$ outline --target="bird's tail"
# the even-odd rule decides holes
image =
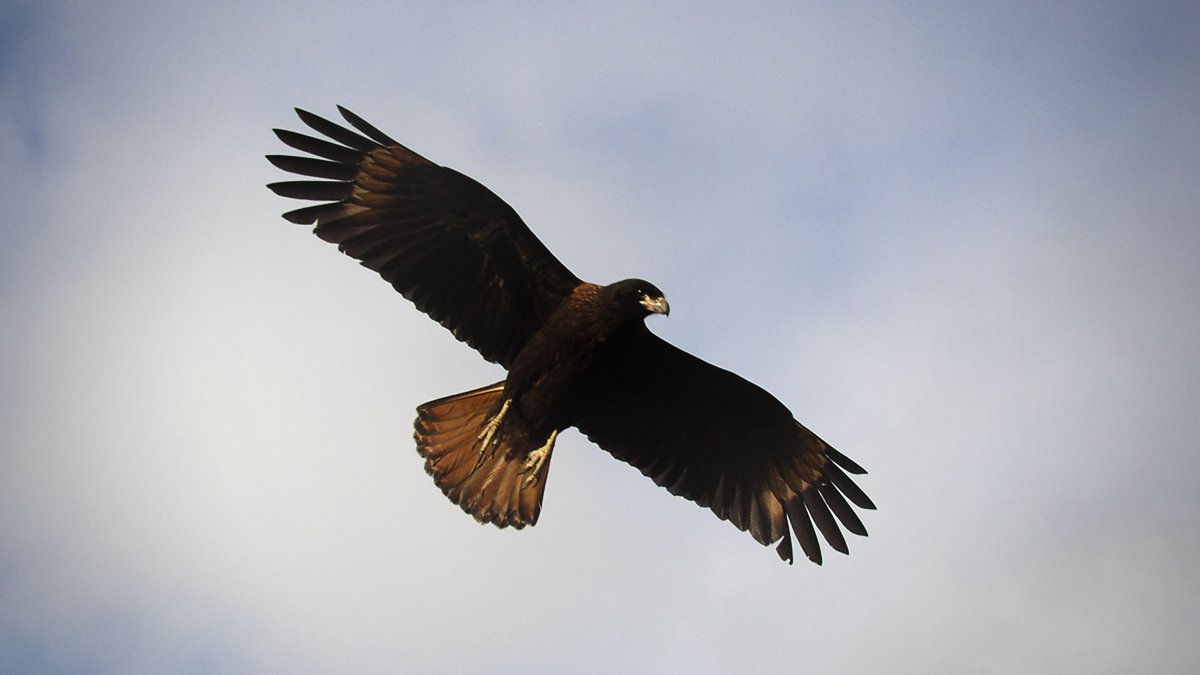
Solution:
[[[539,516],[553,440],[553,435],[540,456],[514,444],[502,432],[500,424],[508,407],[503,400],[504,382],[428,402],[418,407],[415,436],[418,452],[426,460],[425,468],[448,498],[482,523],[491,523],[499,527],[513,526],[518,529],[535,524]]]

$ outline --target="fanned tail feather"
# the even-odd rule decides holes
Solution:
[[[426,459],[425,468],[446,496],[481,523],[490,523],[502,528],[510,526],[519,529],[536,523],[540,512],[548,465],[532,476],[526,467],[528,453],[512,446],[502,434],[497,434],[491,443],[485,443],[483,437],[489,421],[501,412],[504,386],[502,382],[489,386],[429,402],[419,406],[415,435],[418,453]]]

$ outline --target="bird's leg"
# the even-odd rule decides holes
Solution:
[[[494,438],[495,434],[507,411],[511,403],[511,399],[505,400],[499,413],[489,420],[485,425],[484,429],[478,437],[481,442],[480,451],[479,463],[482,463],[488,448]]]
[[[525,460],[521,473],[528,473],[522,484],[522,488],[527,488],[538,480],[549,457],[553,448],[558,432],[558,430],[553,430],[544,445],[531,453]]]

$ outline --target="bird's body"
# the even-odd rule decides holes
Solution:
[[[643,319],[670,311],[661,291],[647,281],[632,279],[603,286],[580,281],[547,250],[506,203],[474,180],[415,154],[343,108],[342,114],[362,135],[300,110],[304,122],[338,143],[277,129],[284,143],[320,157],[268,156],[280,169],[328,180],[279,182],[269,186],[283,196],[326,202],[284,215],[295,223],[316,223],[316,234],[376,271],[419,308],[508,372],[505,381],[419,406],[415,438],[427,470],[447,496],[480,521],[519,528],[537,522],[554,442],[561,431],[574,427],[675,494],[709,508],[765,545],[779,540],[779,555],[792,561],[790,529],[794,529],[808,558],[821,562],[813,522],[837,550],[847,550],[833,513],[850,532],[867,534],[843,495],[861,508],[875,507],[841,469],[860,474],[862,470],[798,423],[784,405],[758,386],[669,345],[648,330]]]

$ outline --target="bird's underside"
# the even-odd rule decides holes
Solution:
[[[819,564],[822,559],[817,530],[836,551],[849,552],[841,528],[865,537],[867,531],[851,505],[873,510],[872,502],[847,475],[865,471],[797,422],[783,404],[758,386],[672,346],[646,329],[644,318],[669,311],[661,291],[637,278],[599,287],[579,280],[536,238],[512,208],[478,182],[412,152],[345,109],[338,108],[355,131],[298,109],[302,121],[329,140],[277,129],[281,141],[312,156],[268,155],[278,168],[317,180],[286,181],[268,186],[279,195],[320,203],[283,214],[291,222],[315,225],[315,233],[387,280],[395,289],[487,359],[508,370],[505,381],[419,406],[415,438],[426,469],[448,497],[481,522],[520,528],[537,522],[557,433],[572,426],[619,459],[633,465],[659,485],[714,512],[765,545],[777,542],[779,556],[791,563],[793,529],[807,558]]]

